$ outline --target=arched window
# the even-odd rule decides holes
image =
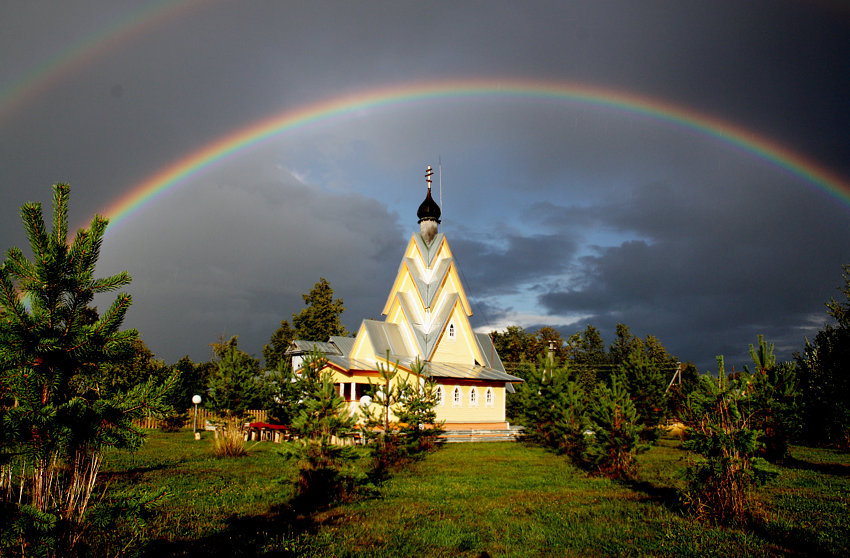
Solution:
[[[470,406],[478,406],[478,397],[477,388],[473,386],[470,390]]]
[[[448,327],[448,337],[451,341],[455,339],[455,328],[453,323],[450,323]]]
[[[462,406],[462,392],[459,386],[455,386],[454,390],[453,391],[453,406]]]
[[[494,405],[494,395],[493,391],[491,387],[488,387],[485,393],[485,406],[489,407]]]
[[[437,405],[442,406],[444,405],[444,400],[443,387],[442,385],[438,385],[435,392],[436,402]]]

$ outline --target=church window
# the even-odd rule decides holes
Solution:
[[[442,385],[438,385],[435,392],[436,404],[440,406],[444,405],[443,387]]]
[[[473,386],[470,390],[470,406],[478,406],[478,397],[477,388]]]
[[[485,406],[489,407],[494,405],[494,396],[493,391],[491,387],[488,387],[485,393]]]
[[[453,391],[453,406],[462,406],[462,393],[461,389],[457,386],[456,385]]]
[[[448,329],[448,337],[451,341],[455,339],[455,328],[453,323],[450,323]]]

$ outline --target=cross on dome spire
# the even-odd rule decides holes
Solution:
[[[441,211],[439,206],[433,199],[431,195],[431,187],[433,171],[430,165],[428,165],[425,174],[427,189],[426,198],[419,207],[417,212],[418,222],[420,225],[420,232],[423,238],[427,243],[431,242],[438,231],[438,224],[440,223]]]

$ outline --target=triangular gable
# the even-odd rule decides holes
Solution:
[[[422,281],[421,277],[412,258],[404,257],[400,265],[396,278],[390,291],[382,313],[383,316],[387,314],[395,296],[399,292],[403,292],[412,290],[418,292],[423,290],[417,282],[417,280]]]
[[[455,297],[454,303],[449,305],[445,317],[440,320],[441,326],[433,347],[427,360],[431,361],[456,362],[470,364],[487,362],[482,355],[477,341],[468,319],[462,307],[459,297]],[[454,339],[449,338],[449,325],[454,325]]]
[[[361,324],[350,352],[350,358],[360,360],[367,361],[374,360],[375,356],[372,343],[369,337],[369,333],[366,328],[364,320]]]

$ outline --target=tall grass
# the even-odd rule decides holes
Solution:
[[[217,457],[244,457],[247,453],[243,421],[233,419],[229,419],[218,425],[213,442],[213,454]]]

